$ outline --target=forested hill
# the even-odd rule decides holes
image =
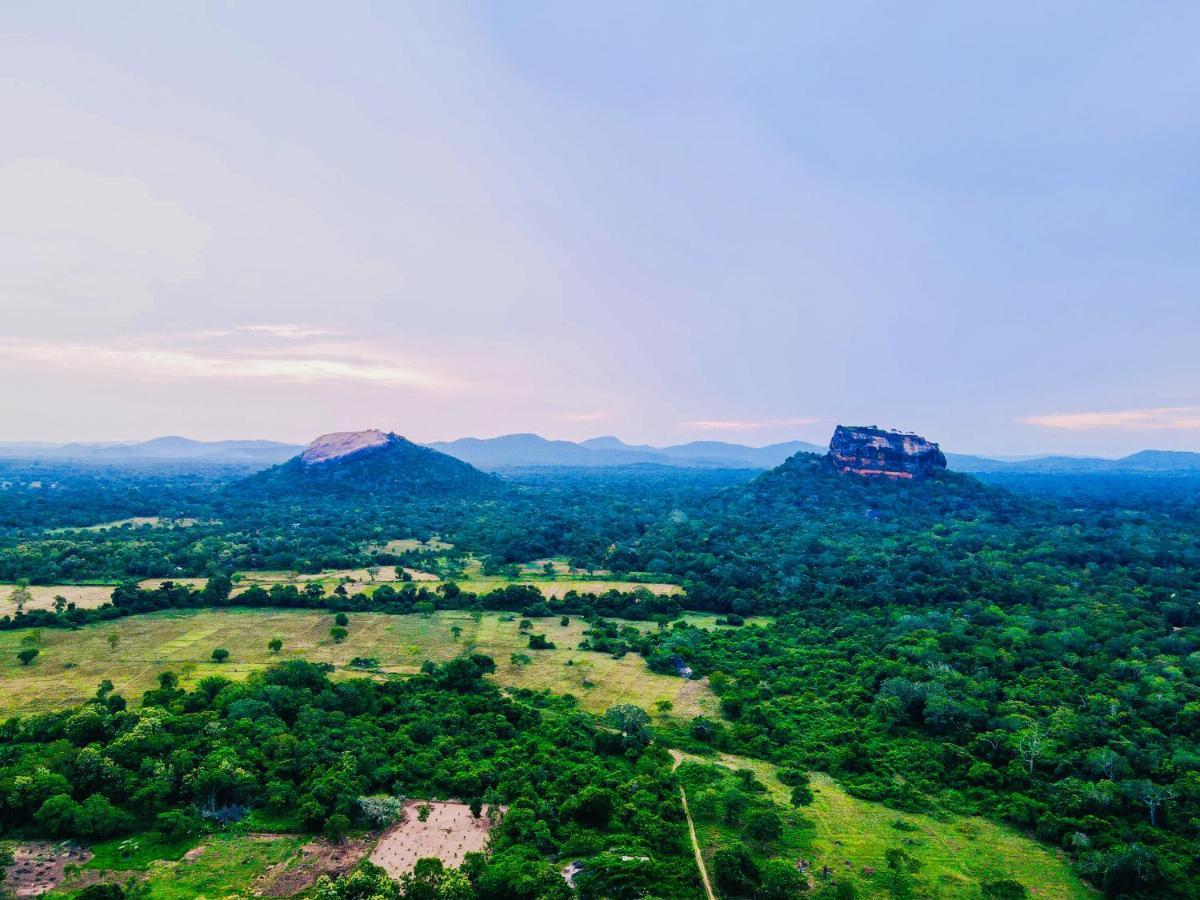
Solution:
[[[688,571],[689,603],[732,603],[735,613],[767,608],[780,614],[773,628],[665,638],[661,654],[676,653],[698,672],[710,675],[731,726],[705,724],[694,733],[721,749],[830,772],[856,794],[907,808],[983,812],[1030,831],[1070,856],[1086,876],[1112,896],[1195,897],[1200,879],[1200,778],[1200,620],[1196,576],[1200,568],[1200,518],[1193,496],[1171,494],[1092,497],[1085,493],[1039,497],[1011,493],[950,472],[919,482],[890,482],[842,476],[815,458],[795,457],[779,468],[713,499],[702,514],[652,529],[636,545],[646,567]]]
[[[376,436],[375,441],[332,456],[312,455],[323,449],[317,440],[302,454],[233,485],[229,492],[248,500],[319,496],[324,501],[335,498],[375,496],[383,506],[396,497],[477,497],[495,493],[502,488],[499,480],[453,457],[413,443],[402,437],[363,431],[346,437]]]
[[[1012,492],[948,470],[920,482],[879,480],[839,474],[821,457],[799,453],[779,467],[747,483],[720,491],[695,515],[670,517],[621,550],[621,567],[672,574],[687,581],[691,601],[719,609],[734,596],[743,609],[783,611],[817,603],[866,607],[895,604],[940,607],[984,598],[1002,604],[1087,592],[1130,593],[1172,615],[1194,615],[1197,596],[1193,574],[1200,565],[1196,508],[1177,505],[1164,495],[1162,510],[1069,506],[1060,500]]]

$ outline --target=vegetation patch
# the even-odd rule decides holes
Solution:
[[[978,817],[900,813],[881,804],[852,797],[826,775],[787,773],[789,784],[783,783],[776,765],[726,753],[714,759],[678,754],[685,763],[676,771],[688,793],[689,804],[710,874],[726,894],[747,872],[772,873],[774,859],[783,862],[813,886],[847,883],[864,897],[939,897],[980,896],[983,886],[1016,881],[1032,896],[1047,898],[1088,898],[1096,895],[1058,854],[1029,838]]]
[[[212,675],[239,680],[282,659],[301,658],[337,666],[339,677],[364,674],[350,664],[355,658],[374,659],[381,674],[415,674],[425,660],[444,661],[469,650],[487,653],[497,660],[495,679],[506,686],[575,696],[583,708],[599,712],[619,703],[633,703],[651,710],[658,699],[671,699],[675,717],[716,714],[716,700],[703,681],[693,682],[647,670],[645,660],[633,653],[615,659],[611,655],[574,649],[584,638],[588,623],[572,618],[566,626],[557,617],[538,622],[556,650],[528,651],[528,638],[520,629],[519,615],[452,611],[395,616],[372,613],[351,613],[345,640],[337,641],[329,634],[335,618],[326,612],[236,608],[224,610],[171,611],[123,618],[74,630],[42,629],[36,631],[38,655],[30,665],[22,665],[17,655],[34,631],[0,631],[0,676],[7,687],[0,695],[0,713],[52,710],[91,698],[100,682],[109,679],[118,691],[135,699],[155,686],[159,672],[174,670],[186,686]],[[218,663],[211,656],[216,648],[229,650],[228,660]],[[693,623],[713,625],[713,616],[690,616]],[[641,630],[656,629],[654,623],[620,623]],[[269,649],[273,638],[282,641],[278,654]]]

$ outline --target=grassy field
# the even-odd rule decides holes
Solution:
[[[273,865],[290,859],[309,838],[293,835],[263,834],[219,834],[210,837],[178,859],[163,859],[160,853],[150,854],[160,857],[148,862],[136,858],[147,854],[138,853],[133,860],[115,860],[119,874],[104,878],[119,883],[131,875],[146,886],[147,896],[160,900],[216,900],[220,898],[252,896],[253,883]],[[77,894],[69,880],[45,897],[66,898]],[[87,868],[96,868],[95,863],[103,857],[98,856]]]
[[[127,526],[134,528],[147,526],[152,527],[189,527],[196,524],[197,520],[193,518],[165,519],[156,516],[148,517],[132,517],[88,526],[48,529],[46,534],[57,534],[72,531],[88,531],[92,532]]]
[[[585,573],[570,569],[562,560],[542,560],[519,566],[515,577],[482,575],[482,565],[476,560],[470,560],[461,577],[453,579],[464,591],[482,594],[514,584],[532,584],[549,598],[560,598],[572,590],[582,593],[603,593],[609,590],[631,591],[643,588],[659,595],[677,594],[683,590],[679,585],[651,581],[619,580],[604,577],[604,573]],[[328,592],[344,582],[350,593],[373,592],[378,585],[400,581],[396,566],[379,566],[373,578],[366,568],[329,570],[314,574],[305,574],[282,570],[248,570],[237,573],[235,591],[255,584],[267,587],[277,584],[294,584],[300,586],[313,582],[321,583]],[[405,568],[412,581],[438,583],[443,580],[433,573]],[[169,580],[202,588],[207,579],[183,577]],[[151,578],[139,582],[143,588],[154,589],[167,579]],[[548,561],[556,568],[553,574],[547,574],[541,566]]]
[[[31,598],[25,605],[26,610],[44,609],[48,610],[53,608],[54,598],[60,595],[80,608],[94,608],[109,602],[114,585],[33,585],[28,588]],[[11,597],[16,585],[12,584],[0,584],[0,616],[11,615],[17,611],[17,606]]]
[[[528,651],[527,638],[518,631],[519,616],[486,612],[477,621],[466,612],[440,611],[430,616],[351,613],[348,639],[339,645],[328,634],[334,618],[325,612],[262,609],[167,611],[97,624],[76,630],[40,629],[39,655],[30,666],[21,665],[16,656],[29,631],[0,631],[0,715],[32,712],[75,704],[92,695],[100,681],[107,677],[132,702],[165,670],[175,671],[186,685],[211,674],[240,679],[282,658],[298,657],[345,667],[353,657],[375,657],[384,672],[413,673],[425,659],[444,660],[472,648],[492,656],[498,665],[496,677],[500,684],[574,694],[584,708],[598,712],[618,703],[631,702],[650,708],[657,699],[671,699],[678,717],[716,713],[716,700],[703,681],[688,681],[649,672],[640,656],[630,655],[618,660],[604,654],[575,650],[587,625],[576,618],[563,627],[557,618],[536,620],[535,629],[557,645],[557,650]],[[211,651],[219,646],[231,651],[227,663],[212,663]],[[278,658],[268,653],[267,642],[278,636],[285,646]],[[713,616],[688,615],[687,620],[712,628]],[[532,662],[518,666],[510,660],[513,653],[526,653]],[[647,623],[631,623],[642,628],[656,627]]]
[[[733,770],[750,769],[783,813],[786,833],[769,854],[795,862],[797,858],[808,859],[813,873],[828,865],[838,878],[853,879],[861,897],[892,896],[887,881],[886,850],[899,847],[921,862],[912,886],[914,896],[937,898],[980,897],[982,883],[1010,878],[1024,885],[1032,897],[1072,900],[1099,896],[1075,876],[1068,862],[1053,850],[1004,827],[977,817],[948,816],[944,819],[901,812],[850,796],[825,774],[812,773],[813,804],[795,810],[790,803],[791,789],[777,779],[775,766],[762,761],[722,754],[718,763]],[[697,831],[706,859],[728,841],[743,838],[724,826],[696,821]],[[713,764],[713,760],[682,754],[684,761]],[[691,806],[697,805],[689,790]]]

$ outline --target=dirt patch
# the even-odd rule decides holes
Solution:
[[[425,822],[420,821],[418,810],[426,801],[405,801],[403,818],[381,837],[370,857],[371,862],[383,868],[393,879],[413,869],[418,859],[435,856],[449,867],[456,867],[462,863],[466,853],[484,851],[491,826],[490,810],[485,806],[478,820],[473,816],[467,803],[428,801],[429,814]],[[497,814],[502,815],[504,810],[501,806]]]
[[[94,854],[71,843],[30,842],[15,845],[12,849],[14,864],[7,869],[3,883],[4,890],[20,897],[41,896],[64,882],[66,865],[80,866],[91,859]]]
[[[369,843],[364,840],[352,840],[334,844],[321,838],[304,846],[290,859],[272,866],[259,880],[254,889],[255,896],[282,897],[292,896],[310,888],[323,874],[335,878],[351,870],[368,853]]]

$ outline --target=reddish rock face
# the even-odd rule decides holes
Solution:
[[[323,435],[315,439],[301,455],[301,462],[306,465],[314,465],[348,457],[386,446],[390,436],[376,429],[362,431],[333,433]]]
[[[946,467],[946,460],[938,445],[917,435],[885,430],[873,427],[855,427],[838,425],[831,440],[828,457],[839,471],[869,477],[882,477],[896,479],[918,479],[926,477],[937,469]]]

